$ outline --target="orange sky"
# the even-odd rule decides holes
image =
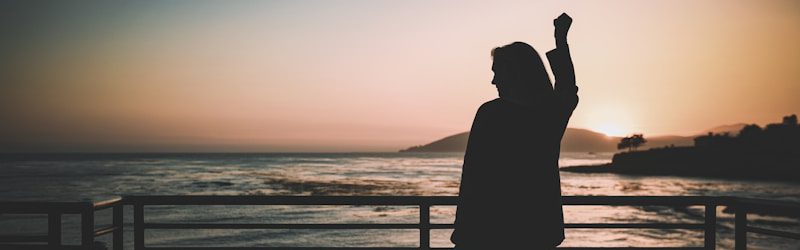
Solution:
[[[0,151],[392,151],[468,130],[478,105],[497,96],[492,79],[490,49],[515,41],[529,42],[541,53],[553,48],[552,19],[564,11],[576,19],[569,36],[582,99],[569,125],[618,135],[639,132],[649,135],[690,135],[714,126],[742,122],[762,124],[779,121],[782,115],[800,112],[800,5],[797,1],[564,1],[541,3],[529,1],[304,1],[144,2],[35,5],[25,2],[0,4],[0,118]]]

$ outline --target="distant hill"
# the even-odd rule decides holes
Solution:
[[[564,137],[562,141],[561,150],[565,152],[613,152],[617,151],[617,144],[621,138],[619,137],[610,137],[600,133],[586,129],[572,128],[567,128]],[[466,148],[469,132],[464,132],[443,138],[427,144],[415,146],[405,149],[399,151],[401,152],[464,152]],[[693,145],[693,140],[694,136],[660,136],[648,137],[645,135],[648,142],[640,149],[645,149],[670,146],[688,146]],[[718,129],[714,131],[724,131],[718,128],[727,127],[721,126],[712,129]]]
[[[585,129],[571,128],[568,127],[562,140],[561,150],[567,152],[610,152],[616,150],[616,144],[620,138],[614,137],[609,137],[604,134]]]
[[[453,135],[452,135],[427,144],[418,146],[414,146],[406,149],[400,150],[400,152],[463,152],[465,151],[469,135],[469,132],[465,132]]]

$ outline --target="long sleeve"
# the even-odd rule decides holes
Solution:
[[[546,53],[550,66],[555,77],[554,93],[561,109],[560,115],[562,128],[566,129],[568,121],[577,105],[578,101],[575,72],[570,52],[569,47],[566,43],[558,44],[557,48]]]
[[[557,96],[568,98],[575,96],[576,98],[577,89],[574,68],[570,53],[569,46],[565,44],[558,47],[546,53],[548,59],[556,81],[554,89]]]

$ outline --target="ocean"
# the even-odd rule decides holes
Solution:
[[[198,154],[128,154],[0,155],[0,201],[56,200],[60,201],[95,200],[124,195],[457,195],[463,154],[457,153],[314,153]],[[372,222],[417,223],[419,213],[412,207],[328,206],[152,206],[145,210],[147,222],[248,223],[368,223]],[[736,180],[659,176],[632,176],[613,174],[593,174],[561,172],[562,195],[699,195],[752,197],[800,202],[800,184],[787,182]],[[417,246],[419,234],[414,230],[161,230],[146,230],[147,246]],[[702,246],[702,230],[584,229],[566,229],[567,238],[561,246]],[[597,223],[652,222],[703,223],[703,208],[645,207],[566,206],[564,219],[569,223]],[[46,218],[42,216],[0,214],[0,235],[46,233]],[[753,234],[748,234],[750,249],[800,249],[800,241]],[[718,210],[718,249],[733,249],[733,215]],[[800,220],[751,214],[750,223],[771,228],[800,231]],[[608,163],[612,154],[562,153],[560,166]],[[64,243],[77,244],[79,217],[64,216]],[[454,207],[432,207],[432,222],[449,223],[453,221]],[[449,240],[450,230],[433,230],[431,238],[433,247],[451,246]],[[126,207],[126,249],[132,249],[132,209]],[[110,222],[110,211],[97,212],[98,225]],[[110,242],[110,236],[98,238]]]

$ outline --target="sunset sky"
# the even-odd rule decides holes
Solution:
[[[531,1],[129,1],[120,3],[54,1],[50,4],[4,1],[0,6],[0,152],[53,151],[393,151],[468,130],[478,105],[498,96],[492,84],[490,49],[516,41],[528,42],[542,54],[554,47],[552,19],[565,11],[575,19],[569,38],[578,80],[580,101],[569,126],[618,135],[640,132],[646,135],[692,135],[711,127],[741,122],[763,124],[780,121],[781,116],[800,112],[800,1],[557,1],[542,3]]]

